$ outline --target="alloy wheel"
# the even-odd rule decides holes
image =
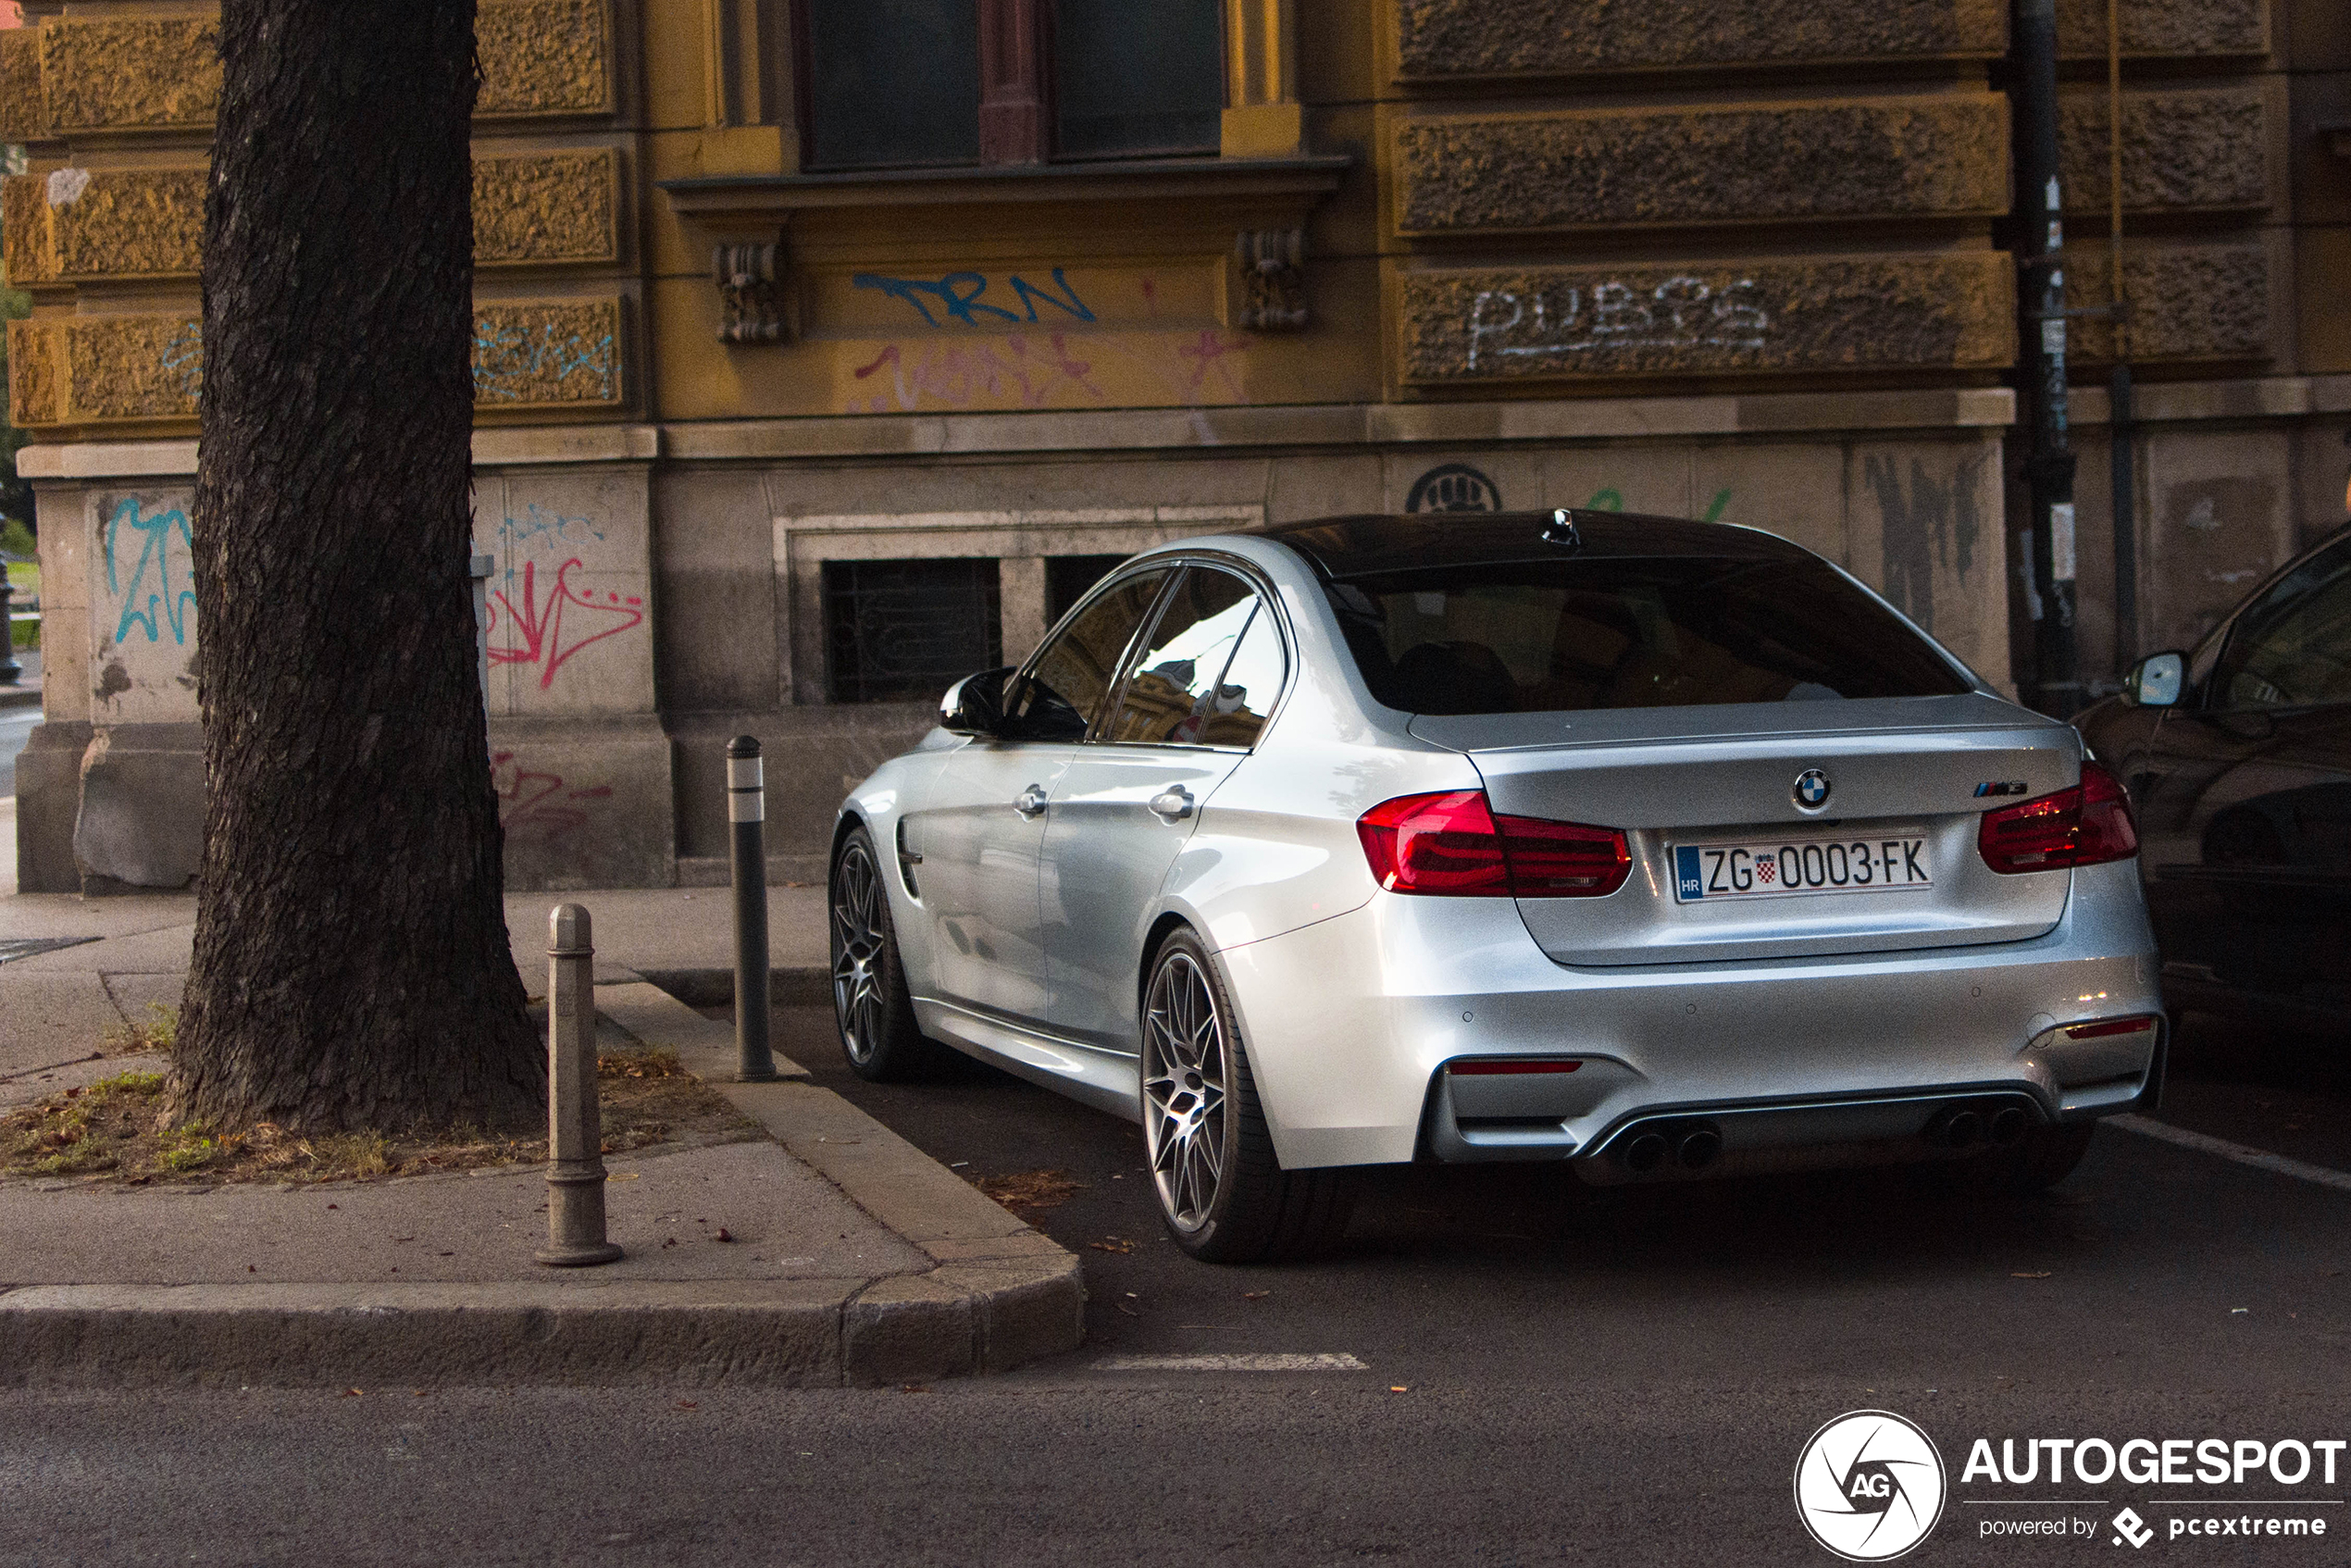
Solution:
[[[1165,955],[1154,973],[1146,1003],[1142,1045],[1142,1089],[1147,1145],[1163,1210],[1178,1228],[1189,1233],[1207,1224],[1223,1177],[1227,1061],[1225,1028],[1206,975],[1191,954],[1179,950]]]
[[[831,898],[832,979],[837,1019],[846,1051],[854,1063],[870,1063],[884,1039],[883,953],[889,940],[880,903],[882,893],[875,864],[862,841],[847,847],[836,867]]]

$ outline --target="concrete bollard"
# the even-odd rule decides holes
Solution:
[[[607,1240],[604,1186],[606,1175],[601,1156],[601,1121],[597,1097],[592,932],[590,913],[581,905],[563,904],[551,911],[549,1009],[549,1245],[533,1255],[539,1263],[561,1268],[601,1264],[622,1257],[622,1249]]]
[[[740,735],[728,745],[729,821],[732,826],[732,884],[734,898],[735,984],[739,1082],[765,1082],[778,1078],[771,1050],[769,1008],[771,955],[767,920],[765,861],[764,850],[764,768],[760,743],[754,736]]]

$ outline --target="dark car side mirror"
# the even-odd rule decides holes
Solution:
[[[2185,660],[2182,653],[2168,651],[2150,655],[2134,666],[2123,681],[2121,696],[2132,705],[2147,707],[2169,707],[2179,703],[2184,680]]]
[[[1011,666],[976,673],[959,681],[950,688],[940,702],[939,725],[953,733],[995,738],[1003,732],[1005,721],[1002,701],[1005,683],[1012,671]]]

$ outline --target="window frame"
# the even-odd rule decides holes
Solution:
[[[1240,559],[1210,553],[1190,553],[1175,557],[1181,569],[1174,573],[1122,656],[1119,679],[1114,684],[1101,721],[1090,728],[1086,744],[1134,749],[1157,749],[1244,754],[1253,753],[1272,728],[1296,686],[1299,665],[1296,641],[1277,593],[1261,572]],[[1125,701],[1134,665],[1145,639],[1156,630],[1185,575],[1194,568],[1218,569],[1237,578],[1258,603],[1258,614],[1271,613],[1273,628],[1284,656],[1284,674],[1281,689],[1265,711],[1255,740],[1246,747],[1166,740],[1115,741],[1106,734]],[[1245,624],[1241,639],[1237,639],[1233,657],[1254,622]]]
[[[1003,707],[1008,716],[1019,703],[1024,691],[1048,650],[1099,599],[1118,590],[1119,586],[1146,572],[1164,572],[1165,578],[1145,608],[1115,659],[1113,678],[1106,688],[1101,711],[1088,723],[1086,734],[1076,740],[1018,736],[1005,738],[1018,744],[1093,744],[1111,716],[1114,715],[1124,693],[1124,672],[1134,653],[1137,640],[1156,625],[1170,591],[1184,576],[1180,565],[1160,555],[1134,560],[1106,575],[1051,625],[1027,657],[1014,668],[1004,686]]]
[[[1054,73],[1055,0],[976,0],[979,36],[975,42],[979,81],[977,114],[979,155],[976,162],[827,165],[803,160],[804,173],[847,174],[1040,166],[1083,167],[1170,160],[1209,160],[1222,156],[1221,146],[1066,156],[1057,146],[1058,118]],[[809,8],[816,0],[786,0],[787,14],[780,42],[790,56],[785,65],[792,83],[792,121],[802,150],[814,150],[815,139]],[[1225,85],[1216,106],[1220,112],[1232,103],[1230,19],[1220,6],[1218,53]],[[1007,54],[991,48],[991,42],[1014,45]]]

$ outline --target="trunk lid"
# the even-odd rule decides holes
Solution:
[[[1634,864],[1626,883],[1610,897],[1519,899],[1518,907],[1536,942],[1560,964],[1604,966],[1858,953],[2028,940],[2050,930],[2064,914],[2071,875],[2061,870],[2002,876],[1983,863],[1975,838],[1984,810],[2066,789],[2079,780],[2081,742],[2071,728],[1987,695],[1970,694],[1413,718],[1413,735],[1466,753],[1481,772],[1494,812],[1624,829]],[[1677,879],[1699,865],[1714,882],[1737,870],[1741,848],[1752,871],[1766,852],[1819,890],[1676,896]],[[1815,770],[1826,780],[1827,803],[1815,812],[1797,803],[1797,778]],[[1860,885],[1857,856],[1875,859],[1868,889]]]

